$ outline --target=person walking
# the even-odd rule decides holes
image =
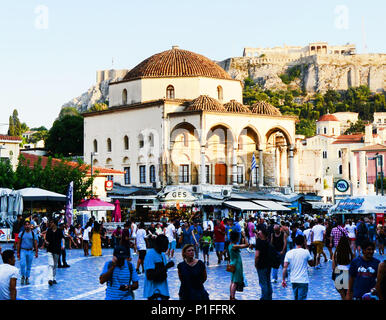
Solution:
[[[356,247],[358,252],[360,252],[361,251],[362,243],[368,240],[369,238],[368,229],[363,217],[360,217],[358,222],[356,226]]]
[[[169,242],[168,249],[166,252],[166,256],[167,255],[169,259],[174,257],[174,252],[176,248],[176,235],[175,220],[172,220],[169,224],[165,229],[164,231],[165,235],[168,239]]]
[[[58,260],[58,268],[67,268],[71,266],[67,264],[66,257],[66,251],[65,234],[64,232],[65,226],[64,222],[63,224],[62,222],[59,226],[58,230],[63,233],[63,237],[61,241],[61,249]]]
[[[190,244],[193,244],[195,248],[195,258],[198,259],[199,257],[200,241],[202,237],[203,233],[203,231],[197,220],[194,220],[193,224],[189,229],[189,230],[191,237]]]
[[[38,258],[38,246],[37,237],[34,232],[31,228],[30,222],[26,220],[24,223],[24,230],[19,233],[19,239],[17,245],[17,256],[20,261],[21,275],[21,284],[24,285],[24,284],[29,285],[31,281],[29,281],[32,265],[33,257]]]
[[[144,262],[145,275],[143,296],[149,300],[169,300],[170,297],[167,279],[167,270],[175,265],[173,261],[167,262],[165,253],[168,247],[168,240],[166,236],[161,234],[155,239],[154,244],[154,248],[148,250]]]
[[[218,264],[220,264],[223,259],[224,252],[225,248],[225,228],[223,224],[222,225],[220,219],[216,219],[215,225],[214,228],[214,244],[216,253],[218,260]]]
[[[377,240],[379,253],[382,257],[384,253],[384,247],[386,239],[385,234],[386,236],[386,225],[385,225],[378,228],[377,233]]]
[[[137,274],[141,273],[139,269],[140,266],[142,266],[142,273],[144,273],[144,261],[146,256],[147,250],[146,242],[147,234],[146,234],[144,222],[140,222],[137,232],[136,239],[136,246],[138,250],[138,257],[136,269]]]
[[[261,296],[260,300],[272,300],[271,272],[271,264],[269,258],[269,251],[268,232],[265,227],[258,226],[257,230],[258,239],[256,240],[255,259],[255,265],[257,272],[259,280],[259,284],[261,289]]]
[[[352,260],[349,270],[349,282],[346,300],[361,300],[363,296],[371,291],[371,289],[375,287],[376,283],[376,279],[378,270],[379,260],[373,257],[375,248],[374,244],[368,240],[361,242],[362,255]]]
[[[132,245],[131,240],[131,223],[132,222],[128,221],[124,224],[124,227],[122,231],[122,234],[120,242],[120,246],[122,246],[126,248],[130,258],[131,256],[131,254],[130,249]]]
[[[13,249],[16,250],[17,250],[18,236],[18,235],[22,228],[24,223],[23,220],[22,215],[18,215],[17,218],[17,220],[13,223],[12,230],[12,231],[14,238],[15,242],[14,240]]]
[[[347,294],[349,277],[348,273],[350,264],[354,257],[352,252],[350,246],[349,238],[345,236],[341,236],[333,256],[332,267],[332,280],[334,280],[335,287],[338,292],[343,300],[345,299]],[[337,276],[337,275],[341,274],[339,281],[335,281]]]
[[[236,300],[235,295],[237,290],[238,291],[242,292],[244,288],[245,284],[244,278],[242,258],[241,259],[240,249],[246,248],[250,245],[247,243],[239,244],[240,240],[240,233],[234,230],[229,233],[229,237],[230,243],[228,247],[229,256],[230,260],[229,264],[234,267],[234,271],[232,272],[230,288],[230,300]]]
[[[91,228],[92,222],[89,220],[85,226],[84,228],[83,235],[83,239],[82,243],[84,252],[84,256],[88,256],[89,254],[89,244],[90,236],[92,228],[92,226]]]
[[[178,275],[181,283],[179,291],[179,296],[180,300],[209,300],[209,296],[203,285],[207,279],[207,276],[205,264],[200,260],[197,259],[193,256],[195,255],[194,246],[190,244],[188,244],[183,247],[182,252],[183,261],[177,265]]]
[[[99,279],[101,284],[107,283],[106,290],[105,300],[134,300],[134,290],[138,289],[138,283],[139,279],[133,265],[129,260],[129,255],[126,247],[118,246],[114,248],[112,261],[106,262],[100,275]]]
[[[246,233],[248,240],[249,246],[247,249],[248,252],[253,252],[253,250],[256,244],[256,234],[255,232],[256,228],[254,223],[254,219],[255,218],[251,217],[248,222],[246,226],[247,230],[246,229]]]
[[[1,253],[3,264],[0,265],[0,300],[16,300],[17,295],[17,291],[16,287],[19,274],[19,270],[15,266],[16,261],[15,256],[13,250],[6,250]]]
[[[348,236],[350,241],[350,247],[355,257],[357,252],[356,243],[356,227],[354,223],[349,219],[348,219],[344,228],[348,232]],[[361,252],[358,252],[358,256],[360,253]]]
[[[329,257],[328,261],[332,261],[333,256],[332,245],[332,240],[331,236],[332,228],[332,224],[330,221],[326,220],[325,223],[325,245],[327,248],[329,252]]]
[[[271,243],[280,257],[282,268],[284,264],[284,258],[286,253],[287,245],[287,236],[285,232],[280,230],[280,226],[276,223],[273,228],[274,230],[273,234],[271,236]],[[272,283],[276,283],[278,279],[278,268],[272,268]]]
[[[94,256],[102,256],[101,234],[101,225],[97,222],[95,220],[94,225],[94,226],[91,231],[91,240],[92,244],[91,249],[91,255]]]
[[[48,282],[50,286],[57,284],[56,277],[56,270],[58,265],[58,261],[62,248],[62,241],[64,237],[63,232],[58,229],[57,224],[57,220],[51,219],[49,223],[49,228],[46,235],[46,242],[48,255],[49,273],[49,280]]]
[[[323,220],[320,218],[318,218],[317,223],[312,229],[311,232],[311,240],[312,244],[316,247],[317,256],[316,260],[316,264],[315,268],[317,269],[321,268],[321,263],[320,259],[322,254],[324,257],[326,263],[328,259],[326,255],[323,250],[325,237],[325,228],[322,224]]]
[[[304,236],[298,235],[294,240],[296,248],[291,250],[287,252],[284,259],[284,263],[282,280],[282,284],[283,288],[287,287],[286,277],[287,277],[288,268],[290,268],[290,274],[289,276],[295,300],[306,300],[308,292],[309,277],[308,274],[308,265],[313,266],[314,264],[313,259],[309,251],[303,248],[304,244]]]
[[[331,232],[330,245],[331,246],[337,248],[338,245],[341,238],[343,237],[347,237],[350,245],[351,245],[350,242],[349,235],[343,224],[338,224],[336,227],[332,228]],[[351,249],[352,254],[354,254],[352,251]]]
[[[137,248],[135,242],[136,237],[138,228],[136,224],[134,218],[133,220],[132,218],[130,227],[131,231],[131,236],[133,243],[132,245],[134,252],[133,254],[136,255],[137,253]]]
[[[190,236],[189,230],[190,226],[189,222],[186,221],[183,226],[182,229],[182,246],[183,248],[186,244],[190,244],[191,234]]]
[[[370,217],[368,223],[367,222],[368,236],[370,241],[374,243],[374,246],[376,243],[376,228],[377,230],[376,223],[374,221],[373,217]]]
[[[210,231],[206,230],[207,231],[204,231],[202,239],[201,237],[202,252],[203,250],[204,264],[205,264],[209,266],[209,250],[212,245],[212,241],[213,241],[210,235]]]

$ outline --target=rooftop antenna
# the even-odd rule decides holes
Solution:
[[[364,17],[362,17],[362,37],[363,53],[367,53],[366,35],[365,30]]]

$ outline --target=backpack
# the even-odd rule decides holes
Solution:
[[[279,254],[271,243],[268,243],[268,257],[269,263],[271,268],[277,269],[280,267],[281,261],[281,255]]]

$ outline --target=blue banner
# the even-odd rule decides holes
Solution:
[[[69,226],[72,224],[73,210],[73,181],[71,181],[69,185],[67,193],[66,208],[65,212],[67,225]]]

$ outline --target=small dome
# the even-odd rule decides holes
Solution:
[[[186,110],[189,111],[193,111],[200,110],[205,111],[226,112],[226,110],[222,104],[215,99],[210,97],[206,95],[200,95],[199,97],[191,101],[189,105]]]
[[[251,109],[252,113],[257,114],[276,115],[282,115],[279,109],[275,107],[269,103],[265,101],[258,101],[251,106]]]
[[[225,104],[224,103],[224,108],[225,108],[227,112],[242,113],[252,113],[250,109],[242,104],[233,99],[231,101]]]
[[[127,73],[123,80],[126,81],[141,78],[152,78],[175,77],[207,77],[212,78],[232,80],[231,76],[217,64],[211,60],[201,55],[190,51],[179,49],[178,46],[173,46],[171,50],[164,51],[156,54],[143,61]]]
[[[340,122],[339,121],[336,116],[335,116],[331,114],[326,114],[322,116],[321,116],[318,121],[318,122],[325,121],[336,121]]]

